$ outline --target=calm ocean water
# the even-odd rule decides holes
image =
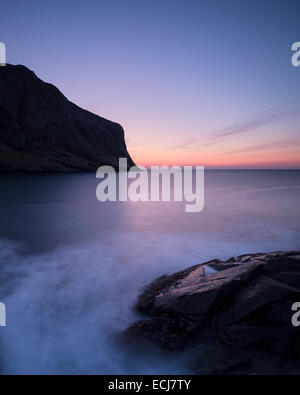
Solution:
[[[3,373],[181,373],[189,370],[184,359],[148,352],[128,351],[115,336],[138,318],[131,308],[141,288],[159,275],[172,272],[214,258],[226,258],[249,252],[295,249],[300,249],[300,171],[212,171],[205,172],[205,207],[201,213],[184,213],[184,202],[146,202],[98,203],[95,192],[98,181],[93,174],[0,174],[0,301],[5,302],[7,310],[7,326],[0,328],[0,368]]]

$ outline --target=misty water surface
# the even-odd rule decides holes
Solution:
[[[154,278],[165,273],[170,273],[213,258],[227,258],[245,253],[276,250],[299,249],[300,214],[299,210],[300,190],[300,171],[238,171],[205,171],[205,207],[202,213],[185,213],[183,202],[146,202],[98,203],[95,192],[98,181],[93,174],[4,174],[0,176],[1,187],[0,202],[0,301],[5,302],[7,309],[7,327],[0,328],[1,372],[6,373],[182,373],[190,371],[184,357],[176,358],[163,354],[129,350],[119,341],[118,334],[130,324],[139,318],[131,308],[140,290]]]

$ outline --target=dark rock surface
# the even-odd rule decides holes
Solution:
[[[117,167],[119,157],[127,158],[129,168],[134,164],[127,151],[124,138],[124,131],[120,125],[100,117],[73,104],[53,85],[43,82],[31,71],[24,66],[7,65],[0,68],[0,171],[42,171],[95,170],[101,165],[105,164]]]
[[[191,366],[197,374],[237,374],[241,373],[278,374],[300,374],[300,327],[293,327],[291,320],[293,314],[292,307],[293,303],[300,302],[300,251],[244,255],[224,261],[216,260],[201,264],[169,276],[165,274],[148,286],[140,296],[135,307],[140,312],[151,317],[135,323],[125,333],[126,338],[133,339],[137,342],[150,342],[173,352],[182,352],[192,348]],[[218,271],[207,275],[204,269],[208,266]]]

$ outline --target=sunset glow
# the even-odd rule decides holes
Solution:
[[[88,7],[82,2],[64,1],[72,8],[71,18],[67,6],[60,9],[60,2],[56,0],[46,6],[39,1],[30,1],[36,5],[28,10],[26,3],[13,2],[2,11],[1,40],[6,43],[8,63],[25,65],[35,71],[39,77],[56,85],[74,103],[106,118],[119,122],[124,128],[129,151],[138,165],[164,164],[201,164],[214,167],[254,167],[273,168],[300,167],[299,107],[300,99],[300,69],[292,65],[291,44],[300,39],[298,15],[276,1],[272,6],[262,3],[254,6],[237,2],[219,3],[217,8],[206,1],[155,1],[150,3],[138,1],[126,2],[116,0],[109,2],[90,1]],[[55,18],[55,28],[47,22]],[[19,35],[19,30],[26,31],[26,35]]]

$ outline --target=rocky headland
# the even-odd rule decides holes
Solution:
[[[224,261],[218,259],[200,264],[171,275],[164,275],[151,283],[140,295],[135,307],[137,311],[149,317],[133,324],[125,333],[125,338],[136,344],[152,345],[156,344],[159,348],[167,350],[176,357],[190,349],[189,365],[193,372],[200,374],[300,374],[300,326],[292,325],[292,316],[297,312],[292,310],[293,303],[300,302],[300,251],[286,252],[259,253],[244,255]]]
[[[119,157],[127,158],[129,168],[134,165],[126,147],[123,128],[118,124],[103,118],[79,107],[71,102],[53,85],[42,81],[31,70],[21,65],[14,66],[8,64],[0,68],[0,171],[95,171],[100,165],[110,165],[117,169]]]

